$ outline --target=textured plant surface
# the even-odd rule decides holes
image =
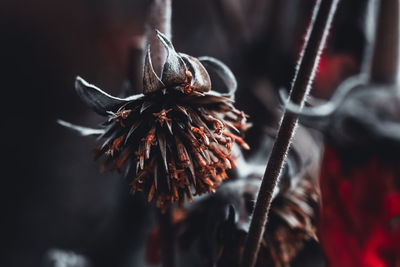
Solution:
[[[248,162],[238,162],[239,169],[237,179],[223,184],[216,194],[208,196],[200,201],[189,207],[187,215],[177,224],[177,231],[180,245],[179,256],[183,261],[180,266],[187,266],[191,263],[195,263],[195,266],[238,266],[241,254],[249,228],[250,218],[263,173],[262,163],[266,160],[270,146],[265,146]],[[272,203],[270,222],[265,230],[256,266],[289,266],[307,242],[312,242],[317,239],[317,222],[320,197],[318,183],[318,170],[321,149],[305,129],[300,126],[293,148],[289,153],[287,163]],[[264,143],[268,143],[266,139]],[[239,170],[247,170],[243,172]]]
[[[78,127],[62,122],[62,124],[75,128],[85,135],[99,134],[104,143],[97,149],[96,157],[104,156],[102,168],[121,171],[124,167],[125,176],[130,180],[131,192],[143,191],[149,202],[154,200],[158,207],[165,209],[169,204],[178,201],[182,206],[185,199],[192,201],[192,196],[208,192],[214,193],[220,182],[228,178],[225,171],[236,165],[231,152],[235,142],[245,149],[250,149],[240,135],[248,127],[245,114],[233,107],[233,94],[236,87],[236,80],[228,68],[216,59],[206,57],[198,59],[185,54],[176,52],[171,42],[158,31],[157,36],[167,51],[167,56],[160,79],[157,75],[152,66],[149,46],[146,54],[143,78],[143,94],[136,95],[123,99],[110,96],[96,87],[78,77],[76,81],[76,89],[81,98],[98,113],[109,118],[99,130]],[[205,65],[219,77],[224,90],[229,93],[221,94],[211,90],[211,80]]]

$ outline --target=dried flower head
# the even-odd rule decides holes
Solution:
[[[177,223],[176,231],[178,235],[179,245],[179,258],[187,260],[184,265],[229,267],[238,266],[244,245],[256,199],[260,186],[266,159],[271,150],[271,146],[268,140],[263,139],[263,146],[248,162],[238,161],[238,177],[222,185],[216,194],[204,198],[188,208],[185,217]],[[289,151],[286,166],[281,175],[279,185],[276,189],[271,206],[270,220],[265,229],[256,266],[289,266],[307,242],[315,242],[320,196],[318,181],[319,166],[321,149],[320,144],[315,141],[316,137],[312,137],[307,130],[300,126],[299,127],[292,149]]]
[[[185,54],[176,52],[171,42],[158,31],[157,36],[168,52],[160,79],[152,66],[149,46],[146,54],[143,79],[143,94],[132,96],[124,99],[113,97],[78,77],[76,81],[76,90],[83,101],[101,115],[108,117],[103,129],[97,130],[74,126],[64,122],[61,124],[78,129],[83,135],[99,134],[104,141],[97,151],[97,157],[104,156],[103,168],[109,167],[113,170],[121,170],[124,166],[126,177],[130,179],[131,192],[143,191],[149,202],[155,200],[158,207],[165,208],[170,204],[177,201],[182,205],[186,197],[190,202],[193,195],[215,191],[221,181],[227,179],[226,170],[236,165],[230,151],[235,142],[245,149],[250,149],[239,134],[247,128],[246,115],[233,107],[233,94],[236,88],[236,81],[230,70],[218,60],[207,57],[197,59]],[[211,91],[211,81],[208,70],[218,75],[227,93],[223,94]]]

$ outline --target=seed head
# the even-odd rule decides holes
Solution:
[[[148,201],[155,201],[158,207],[165,209],[171,203],[178,202],[182,205],[186,198],[190,203],[194,194],[213,193],[222,181],[228,178],[226,171],[236,165],[231,153],[234,142],[245,149],[250,149],[240,135],[242,130],[247,128],[246,115],[233,107],[233,94],[236,88],[236,80],[228,68],[218,60],[208,57],[198,59],[182,53],[177,53],[169,40],[162,34],[157,31],[157,36],[168,52],[161,79],[153,70],[149,46],[145,60],[143,82],[143,94],[132,96],[124,99],[113,97],[78,77],[76,81],[76,90],[86,104],[100,114],[109,117],[103,125],[100,137],[105,142],[97,148],[97,157],[103,156],[102,169],[124,170],[125,175],[130,181],[131,193],[142,191],[147,197]],[[220,76],[227,93],[223,94],[211,90],[211,80],[207,69]]]

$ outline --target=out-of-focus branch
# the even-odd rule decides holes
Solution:
[[[175,241],[172,224],[172,219],[171,208],[168,208],[164,213],[159,211],[160,243],[161,247],[161,251],[162,267],[175,267],[175,252],[174,245],[175,247],[174,239]]]
[[[129,83],[129,87],[124,93],[123,97],[127,97],[131,95],[140,93],[143,91],[142,84],[143,71],[144,61],[144,57],[145,39],[143,35],[140,35],[132,37],[131,44],[129,48],[127,72],[127,79]]]
[[[268,218],[268,213],[270,209],[273,193],[277,184],[292,139],[294,135],[297,122],[297,117],[287,112],[285,112],[272,150],[258,195],[250,226],[249,233],[245,244],[240,267],[253,267],[256,262],[260,244]],[[325,45],[331,23],[339,0],[317,0],[314,9],[313,14],[306,38],[290,93],[290,101],[302,106],[309,91],[315,74],[321,52]]]
[[[374,47],[371,65],[370,76],[370,81],[378,83],[399,83],[399,70],[400,48],[400,0],[381,0],[378,5],[379,9],[378,13]]]

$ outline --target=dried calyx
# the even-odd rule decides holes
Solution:
[[[230,150],[235,142],[245,149],[249,148],[240,135],[248,127],[245,114],[233,107],[233,95],[236,88],[236,80],[228,68],[218,60],[208,57],[200,59],[176,52],[171,42],[158,31],[157,36],[167,50],[167,56],[160,79],[152,67],[149,47],[146,54],[143,78],[143,94],[132,96],[124,99],[113,97],[78,77],[76,81],[76,90],[85,103],[101,115],[109,117],[100,130],[79,127],[62,122],[65,126],[76,129],[84,135],[98,135],[105,141],[97,150],[97,156],[104,156],[103,168],[109,168],[120,171],[124,168],[126,177],[131,180],[131,192],[143,191],[149,201],[155,201],[158,207],[165,209],[172,203],[177,201],[182,205],[185,199],[191,201],[193,195],[215,191],[221,181],[227,179],[226,170],[236,165]],[[226,94],[211,91],[211,82],[208,71],[220,76],[226,88],[221,88]]]

